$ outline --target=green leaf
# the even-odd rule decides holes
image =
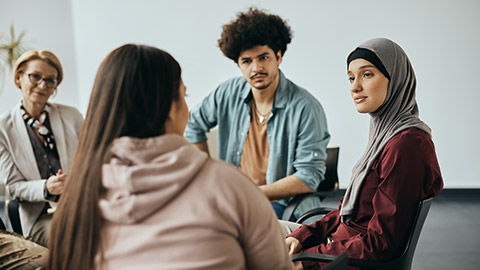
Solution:
[[[3,33],[0,34],[0,65],[4,70],[8,66],[11,70],[14,64],[17,59],[22,53],[26,51],[25,47],[23,45],[23,40],[25,36],[26,32],[22,31],[17,37],[15,30],[13,23],[12,22],[9,29],[10,35],[6,35]]]

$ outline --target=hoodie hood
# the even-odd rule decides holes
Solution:
[[[208,155],[200,151],[179,135],[168,134],[157,137],[142,139],[127,137],[118,138],[112,143],[111,152],[113,157],[110,162],[103,165],[102,172],[102,182],[106,192],[99,202],[99,207],[104,218],[111,222],[128,224],[137,222],[148,217],[170,202],[175,196],[183,191],[193,180],[195,175],[201,170],[208,159]]]

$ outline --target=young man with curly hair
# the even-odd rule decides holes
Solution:
[[[202,150],[208,152],[206,132],[218,125],[218,138],[219,158],[235,165],[250,177],[271,201],[277,215],[280,219],[286,206],[294,195],[314,191],[324,178],[326,154],[326,148],[330,138],[325,115],[322,106],[312,95],[286,78],[279,67],[292,36],[291,29],[283,19],[276,15],[266,13],[255,8],[250,8],[247,12],[239,13],[234,20],[224,26],[218,44],[224,55],[236,63],[243,75],[223,83],[192,110],[185,137]],[[297,216],[320,205],[319,198],[310,198],[300,204],[293,216]]]

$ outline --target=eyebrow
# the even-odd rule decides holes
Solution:
[[[265,52],[258,55],[254,57],[256,58],[259,58],[263,56],[269,55],[269,53],[267,52]],[[252,58],[250,57],[242,57],[241,60],[250,59]]]
[[[373,68],[376,68],[376,66],[369,64],[361,66],[357,69]],[[348,70],[347,74],[353,72],[349,70]]]
[[[359,67],[359,69],[370,68],[371,67],[375,67],[376,68],[374,65],[369,64]]]
[[[56,78],[58,77],[58,73],[57,75],[50,75],[44,76],[43,72],[38,70],[34,70],[31,72],[27,72],[29,73],[25,72],[25,73],[30,74],[35,74],[43,77],[46,78],[50,79],[51,78]]]
[[[257,56],[257,58],[268,55],[270,54],[267,52],[265,52]]]

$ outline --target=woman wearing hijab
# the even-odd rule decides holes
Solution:
[[[59,60],[52,52],[45,50],[36,50],[25,52],[17,60],[14,67],[14,83],[21,90],[22,100],[9,111],[0,116],[0,174],[6,183],[6,188],[11,199],[19,199],[20,203],[19,212],[23,234],[30,237],[39,244],[46,246],[52,215],[46,210],[50,208],[50,202],[56,202],[63,192],[64,184],[74,155],[83,118],[77,109],[69,106],[48,102],[49,98],[55,93],[63,78],[63,70]]]
[[[127,44],[111,52],[102,63],[97,73],[90,100],[86,118],[70,175],[65,190],[65,200],[61,199],[53,220],[50,247],[49,269],[216,269],[291,269],[292,267],[275,214],[267,199],[254,183],[238,170],[224,162],[212,159],[185,140],[183,134],[190,115],[185,100],[186,89],[181,78],[181,68],[175,59],[165,51],[144,45]]]
[[[352,170],[352,178],[344,196],[340,202],[339,209],[329,213],[320,220],[309,226],[302,226],[289,235],[285,241],[291,253],[306,252],[338,255],[347,250],[350,258],[372,261],[385,261],[398,257],[405,247],[419,201],[428,197],[436,196],[443,189],[443,182],[429,128],[425,123],[420,120],[415,96],[416,80],[413,69],[407,56],[400,46],[390,40],[383,38],[377,38],[365,42],[358,47],[347,58],[348,77],[351,84],[351,95],[358,112],[371,114],[369,140],[365,152]],[[302,262],[305,269],[318,268],[319,262]]]

